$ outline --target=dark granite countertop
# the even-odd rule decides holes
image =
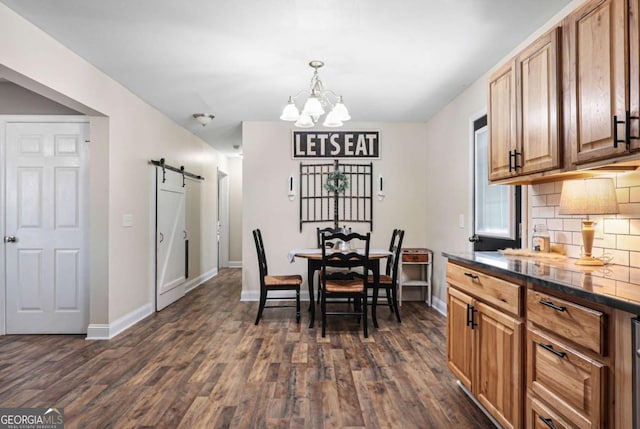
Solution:
[[[587,267],[575,265],[573,259],[558,260],[529,257],[504,255],[499,252],[482,252],[455,253],[443,252],[442,255],[452,261],[457,261],[475,267],[529,281],[535,284],[617,309],[640,315],[640,268],[634,268],[612,264],[599,267]]]

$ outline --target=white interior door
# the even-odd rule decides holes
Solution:
[[[157,194],[156,215],[157,222],[156,235],[156,309],[160,310],[177,300],[185,295],[186,271],[186,244],[187,236],[185,220],[185,189],[182,174],[160,168],[157,168],[156,183]]]
[[[87,178],[87,153],[88,123],[7,123],[5,143],[6,188],[5,241],[6,293],[6,330],[8,334],[56,333],[86,333],[88,322],[88,305]]]

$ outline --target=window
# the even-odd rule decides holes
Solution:
[[[494,250],[503,249],[508,247],[517,248],[521,247],[520,235],[518,230],[521,220],[521,212],[520,208],[521,192],[520,186],[504,185],[490,185],[488,179],[488,134],[487,119],[486,115],[473,122],[474,136],[474,213],[473,234],[470,240],[474,242],[474,250]]]

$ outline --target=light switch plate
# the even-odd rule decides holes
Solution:
[[[465,226],[464,221],[464,214],[460,214],[459,217],[459,225],[458,223],[459,228],[464,229]]]
[[[133,227],[133,215],[131,214],[123,214],[122,217],[122,226],[125,227]]]

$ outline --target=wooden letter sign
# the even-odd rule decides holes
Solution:
[[[293,131],[293,145],[292,150],[293,158],[379,158],[379,131],[342,131],[338,132],[330,131]]]

